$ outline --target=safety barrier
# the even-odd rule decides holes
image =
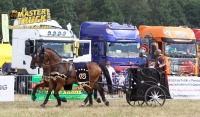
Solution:
[[[15,82],[14,87],[15,93],[20,94],[31,94],[32,90],[32,76],[30,75],[15,75]]]
[[[15,79],[14,84],[14,100],[17,101],[30,101],[31,99],[30,100],[30,95],[32,92],[32,76],[30,75],[14,75]]]

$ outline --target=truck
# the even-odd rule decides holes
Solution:
[[[198,47],[197,49],[197,53],[198,59],[200,60],[199,57],[200,59],[200,29],[192,28],[194,29],[192,29],[195,35],[196,39],[196,43]],[[199,66],[200,66],[200,63],[200,61],[199,61],[198,62],[198,66]],[[200,69],[199,67],[199,71]],[[199,76],[200,76],[200,75],[199,74]]]
[[[4,43],[0,44],[0,66],[1,74],[6,75],[4,74],[8,74],[13,71],[11,68],[12,53],[12,46],[8,43]]]
[[[89,40],[78,40],[75,35],[71,29],[71,25],[70,22],[67,26],[67,29],[62,28],[55,20],[50,20],[46,22],[37,23],[22,25],[18,25],[18,20],[14,20],[14,26],[22,27],[24,28],[21,28],[13,29],[12,36],[12,65],[11,67],[17,70],[17,75],[43,75],[43,69],[41,68],[31,69],[30,66],[32,58],[32,54],[42,47],[47,48],[49,48],[57,52],[62,59],[63,61],[67,61],[72,60],[75,62],[86,62],[91,61],[91,41]],[[24,78],[19,81],[17,81],[17,86],[18,88],[30,86],[27,82],[32,82],[26,79],[28,78]],[[78,52],[78,46],[81,46],[79,45],[86,46],[87,46],[87,50],[81,50],[85,52],[84,53]],[[36,27],[43,27],[45,26],[50,28],[33,28]]]
[[[140,39],[139,32],[136,26],[131,25],[127,24],[120,24],[116,22],[103,22],[89,21],[85,21],[81,23],[80,32],[80,40],[91,40],[92,45],[92,49],[91,51],[92,55],[91,59],[92,61],[100,64],[105,65],[107,61],[110,61],[110,64],[115,70],[118,74],[121,70],[124,70],[130,66],[135,67],[137,66],[133,66],[131,65],[137,61],[138,61],[139,50],[138,50],[140,46]]]
[[[178,76],[198,76],[199,72],[198,67],[197,46],[195,36],[193,32],[190,28],[179,26],[180,27],[166,26],[147,26],[141,25],[143,26],[139,26],[139,30],[141,38],[141,45],[145,45],[149,48],[148,57],[148,58],[152,63],[155,62],[155,58],[154,53],[156,49],[161,49],[162,53],[164,56],[166,64],[166,71],[167,75]]]

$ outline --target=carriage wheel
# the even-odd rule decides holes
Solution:
[[[145,101],[148,106],[160,106],[164,105],[166,98],[166,96],[164,90],[162,88],[156,86],[148,88],[146,92],[145,93]]]
[[[146,102],[142,101],[128,101],[127,99],[127,103],[132,106],[141,106]]]
[[[129,105],[134,106],[141,106],[146,102],[142,101],[132,101],[130,98],[130,96],[132,95],[128,94],[128,91],[126,94],[126,100]]]

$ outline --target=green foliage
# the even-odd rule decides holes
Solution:
[[[13,10],[21,11],[22,7],[27,7],[28,10],[45,8],[49,8],[51,12],[51,17],[53,20],[57,20],[64,29],[68,23],[72,23],[72,29],[77,36],[79,36],[79,29],[81,22],[86,21],[98,21],[113,22],[126,23],[130,23],[137,26],[142,25],[159,25],[174,26],[187,25],[190,27],[200,28],[200,21],[199,23],[200,15],[200,0],[1,0],[0,5],[0,13],[9,13],[9,11]],[[11,25],[14,21],[9,21]],[[2,33],[0,29],[0,38]]]
[[[13,8],[13,4],[12,0],[1,0],[0,5],[0,39],[4,38],[2,36],[2,26],[1,21],[2,23],[1,18],[1,14],[8,14],[10,10],[11,11]],[[9,6],[9,7],[8,8],[8,6]]]

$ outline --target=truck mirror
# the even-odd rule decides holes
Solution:
[[[79,45],[78,52],[78,56],[83,56],[83,50],[84,44],[80,43]]]
[[[109,45],[109,47],[112,46],[114,46],[114,43],[112,41]]]
[[[31,55],[34,51],[34,41],[32,40],[26,40],[25,43],[25,55]]]
[[[25,47],[25,55],[30,55],[31,54],[31,50],[30,47]]]
[[[99,43],[98,46],[98,51],[102,51],[102,43]]]

